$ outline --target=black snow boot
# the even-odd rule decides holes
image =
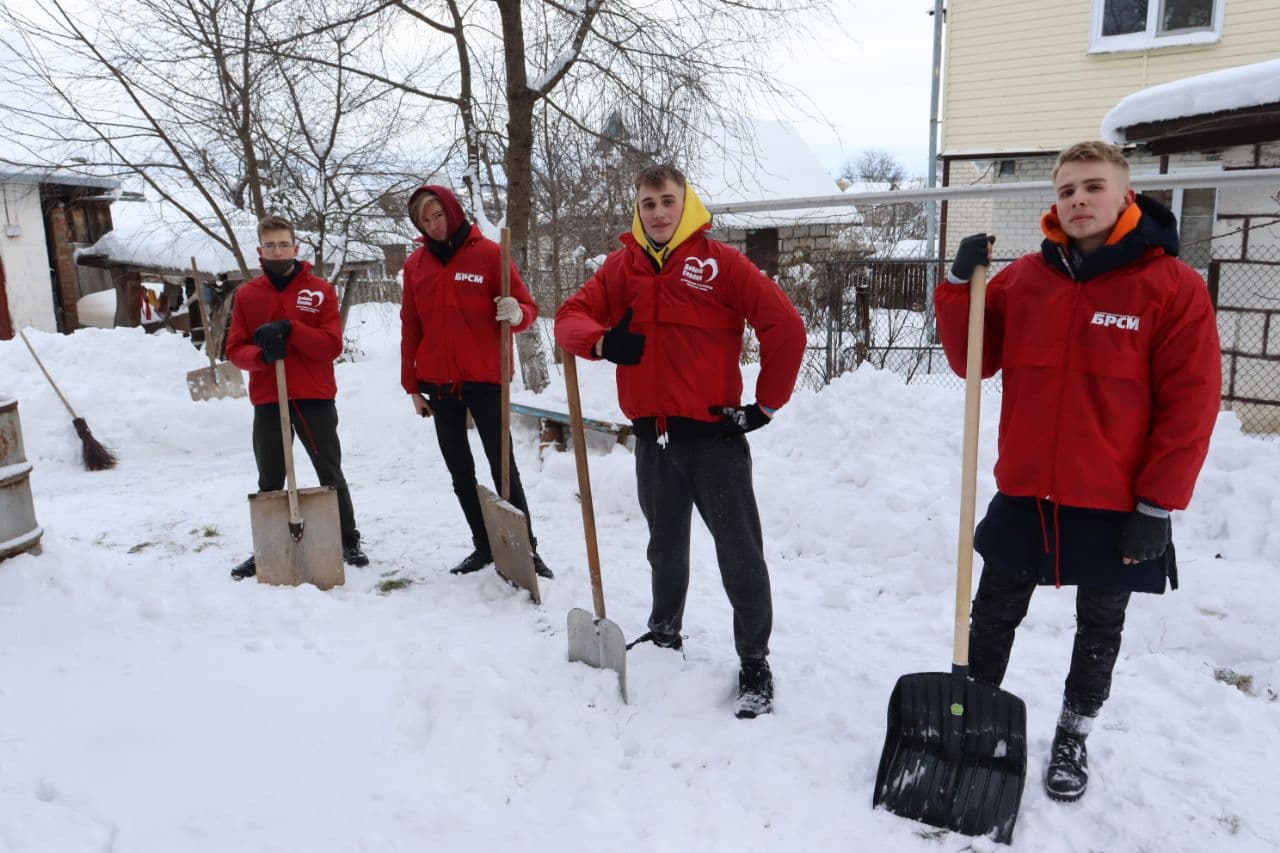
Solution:
[[[1045,780],[1045,788],[1049,798],[1062,802],[1073,802],[1080,799],[1085,792],[1088,781],[1086,735],[1071,732],[1059,726],[1056,731],[1051,750],[1051,756]]]
[[[774,689],[772,676],[767,660],[747,660],[743,659],[739,677],[739,690],[735,707],[735,716],[740,719],[750,719],[772,712]]]
[[[344,543],[343,550],[343,559],[346,564],[357,567],[363,567],[368,565],[370,561],[360,546],[360,538],[358,532],[356,536],[348,542]]]
[[[493,558],[488,552],[477,549],[470,554],[457,565],[450,570],[450,573],[458,575],[472,573],[480,570],[493,563]]]
[[[232,579],[239,581],[256,575],[256,559],[251,555],[250,557],[232,569],[230,575]]]
[[[532,555],[533,566],[537,576],[547,579],[554,579],[554,574],[551,569],[547,566],[538,554],[535,551]]]
[[[682,651],[682,637],[678,634],[665,634],[649,630],[630,643],[625,646],[628,651],[640,643],[649,642],[660,648],[671,649],[677,651]]]

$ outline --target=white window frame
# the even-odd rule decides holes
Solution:
[[[1144,50],[1165,47],[1211,44],[1220,41],[1223,29],[1224,13],[1227,0],[1214,0],[1213,19],[1211,26],[1203,29],[1178,31],[1167,35],[1157,34],[1157,27],[1164,0],[1148,0],[1147,28],[1144,32],[1102,37],[1103,17],[1106,0],[1092,0],[1092,13],[1090,35],[1089,53],[1101,53]]]

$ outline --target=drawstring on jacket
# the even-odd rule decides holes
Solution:
[[[1059,513],[1059,503],[1053,502],[1053,511],[1054,540],[1053,544],[1055,588],[1061,588],[1061,547]],[[1041,504],[1041,499],[1036,497],[1035,501],[1041,524],[1044,553],[1050,553],[1050,547],[1045,516]]]

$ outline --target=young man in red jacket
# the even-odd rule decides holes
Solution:
[[[986,295],[983,376],[1002,370],[1003,391],[996,476],[998,490],[975,534],[975,548],[986,560],[973,604],[970,628],[970,676],[998,686],[1004,677],[1016,629],[1038,584],[1076,585],[1077,630],[1045,784],[1049,797],[1070,802],[1082,796],[1088,783],[1085,739],[1109,692],[1131,591],[1159,593],[1178,584],[1169,512],[1186,508],[1206,454],[1220,403],[1220,350],[1214,310],[1204,280],[1177,257],[1179,242],[1175,219],[1164,207],[1130,189],[1128,165],[1117,145],[1086,141],[1062,152],[1053,173],[1057,203],[1042,217],[1042,252],[1026,255],[993,277]],[[936,289],[936,305],[941,340],[952,368],[964,376],[970,276],[977,265],[988,263],[991,239],[979,233],[961,241],[948,282]]]
[[[510,268],[511,296],[501,297],[501,248],[468,221],[454,193],[442,185],[424,185],[413,192],[408,205],[411,222],[423,233],[423,243],[405,263],[402,307],[401,382],[419,416],[435,418],[437,440],[452,481],[452,486],[471,532],[474,551],[449,571],[466,575],[494,562],[478,495],[474,462],[467,436],[466,418],[469,411],[486,454],[495,488],[501,481],[501,444],[512,440],[501,432],[501,321],[509,321],[513,332],[526,331],[537,317],[537,307],[513,263]],[[529,509],[513,454],[509,467],[510,502],[526,514],[535,572],[546,579],[555,577],[537,552]]]
[[[249,373],[249,396],[254,407],[253,442],[260,491],[282,490],[286,479],[274,363],[284,358],[293,432],[300,438],[322,485],[336,487],[345,563],[365,567],[370,561],[361,548],[348,487],[341,468],[334,362],[344,348],[336,293],[330,284],[312,273],[311,263],[297,260],[298,248],[293,223],[281,216],[267,216],[258,225],[260,263],[264,274],[245,283],[236,292],[226,350],[229,360]],[[256,563],[252,556],[230,572],[236,581],[256,574]]]
[[[671,166],[654,166],[638,174],[632,232],[621,237],[624,247],[608,256],[602,268],[557,312],[555,338],[570,354],[616,362],[620,405],[635,427],[638,498],[650,532],[647,554],[651,565],[653,601],[647,632],[637,640],[679,650],[688,582],[691,513],[695,505],[714,538],[723,583],[733,608],[735,644],[741,663],[736,716],[747,719],[772,710],[773,682],[767,659],[772,623],[772,604],[759,515],[752,485],[750,449],[744,434],[767,424],[791,396],[807,343],[803,321],[780,287],[735,249],[706,237],[712,219],[682,173]],[[760,342],[761,367],[754,404],[742,405],[741,351],[745,322],[754,327]]]

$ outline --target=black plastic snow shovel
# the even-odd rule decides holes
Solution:
[[[576,607],[567,615],[568,661],[581,662],[596,668],[613,670],[617,673],[623,702],[627,701],[626,678],[626,644],[624,636],[618,625],[606,618],[586,450],[584,424],[582,416],[575,356],[562,350],[562,361],[564,368],[571,426],[583,519],[588,565],[592,586],[594,613]]]
[[[1025,705],[1021,699],[1008,692],[968,678],[968,630],[972,576],[977,456],[986,266],[978,266],[971,281],[966,374],[966,398],[952,672],[915,673],[900,677],[889,700],[887,733],[875,783],[873,806],[880,805],[895,814],[968,835],[989,835],[999,842],[1010,843],[1026,775]]]

